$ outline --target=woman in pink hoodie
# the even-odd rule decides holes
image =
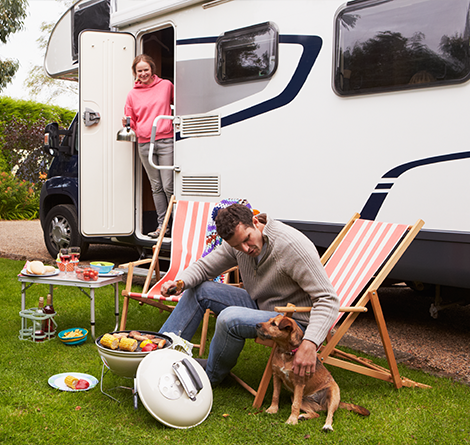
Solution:
[[[139,156],[148,176],[150,182],[157,215],[158,228],[154,231],[147,235],[155,239],[159,236],[170,198],[173,193],[173,170],[157,170],[151,167],[148,160],[152,127],[154,119],[160,115],[172,115],[171,106],[174,100],[174,86],[170,81],[159,78],[156,74],[156,65],[152,58],[144,54],[136,57],[132,65],[132,70],[136,80],[133,88],[128,94],[125,106],[125,116],[130,117],[131,127],[136,133],[138,140]],[[155,141],[153,163],[159,165],[173,165],[173,130],[172,121],[165,119],[158,121],[157,131]],[[123,126],[127,120],[123,118]],[[169,228],[165,234],[169,234]]]

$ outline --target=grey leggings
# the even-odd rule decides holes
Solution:
[[[154,202],[157,214],[158,227],[162,226],[170,198],[173,193],[173,170],[158,170],[154,168],[149,164],[148,157],[150,143],[138,143],[139,155],[142,163],[145,169],[150,182]],[[153,160],[154,164],[159,165],[173,165],[173,138],[156,140],[154,149]]]

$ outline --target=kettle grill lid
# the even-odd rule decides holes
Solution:
[[[185,353],[171,349],[165,349],[152,352],[140,362],[136,376],[136,386],[139,397],[148,412],[161,423],[174,428],[190,428],[203,422],[211,412],[213,398],[211,385],[206,373],[199,363]]]

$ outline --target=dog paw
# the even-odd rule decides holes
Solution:
[[[333,430],[333,428],[331,424],[325,424],[322,429],[323,429],[324,432],[332,432]]]
[[[284,423],[292,425],[297,425],[298,423],[298,418],[295,416],[290,416],[286,422]]]
[[[278,411],[278,407],[276,406],[270,406],[270,407],[266,409],[266,413],[272,414],[276,414]]]

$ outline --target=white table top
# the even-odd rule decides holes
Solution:
[[[67,274],[60,272],[56,275],[46,276],[35,276],[19,274],[17,279],[21,282],[31,282],[47,284],[71,286],[87,288],[97,288],[116,283],[121,281],[123,274],[109,277],[99,277],[97,281],[85,281],[77,279],[75,273],[71,272]]]

